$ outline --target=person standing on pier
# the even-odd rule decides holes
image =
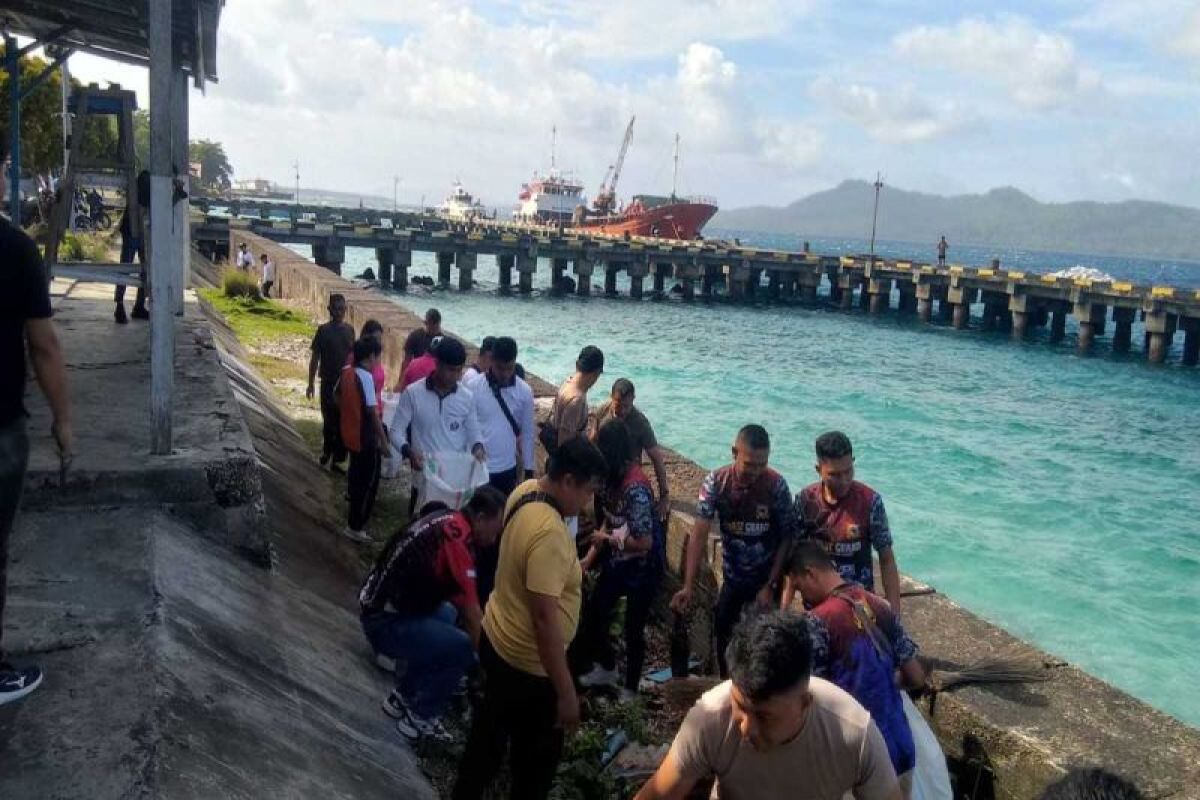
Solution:
[[[948,244],[944,235],[942,235],[939,242],[937,244],[938,266],[944,267],[946,264],[946,255],[948,247]]]
[[[51,433],[58,449],[61,475],[65,475],[71,459],[72,435],[70,406],[65,361],[54,324],[48,286],[38,245],[17,227],[0,217],[0,276],[5,290],[0,294],[0,705],[18,700],[35,690],[42,683],[43,673],[37,666],[17,668],[4,658],[3,635],[9,545],[23,491],[30,450],[24,403],[27,351],[38,382],[52,413]],[[5,192],[0,188],[0,201]]]
[[[886,743],[892,764],[905,790],[909,789],[916,760],[916,749],[901,695],[902,688],[918,688],[925,684],[924,672],[917,658],[917,647],[887,602],[856,584],[846,582],[824,548],[812,541],[800,541],[795,546],[787,561],[788,586],[781,605],[785,609],[791,608],[794,592],[799,591],[807,608],[814,655],[813,674],[826,679],[848,692],[870,712]],[[896,672],[901,674],[903,687],[896,684]]]
[[[666,520],[669,510],[669,483],[663,449],[659,446],[649,419],[634,405],[635,391],[633,383],[629,379],[619,378],[612,386],[610,398],[597,412],[592,437],[594,442],[599,430],[609,420],[618,419],[625,423],[632,439],[635,463],[642,464],[643,456],[648,457],[653,466],[658,489],[656,512],[660,520]]]
[[[821,543],[832,558],[843,578],[870,591],[875,592],[874,568],[871,549],[878,553],[884,595],[894,611],[900,614],[900,583],[898,567],[893,549],[893,541],[882,497],[870,487],[855,480],[853,448],[849,439],[843,432],[831,431],[818,436],[815,445],[817,462],[815,468],[821,479],[796,494],[795,514],[798,521],[800,538],[811,538]]]
[[[319,373],[320,379],[320,401],[323,441],[320,463],[324,467],[327,463],[332,470],[340,472],[347,453],[340,436],[338,410],[334,389],[340,376],[340,372],[354,346],[355,337],[353,328],[345,322],[346,302],[343,294],[335,293],[330,295],[328,310],[330,315],[330,320],[318,327],[311,345],[312,354],[310,359],[306,397],[311,400],[314,395],[314,383]]]
[[[239,250],[235,259],[235,266],[242,271],[249,272],[253,265],[253,258],[248,249],[247,243],[243,242],[239,245]]]
[[[472,394],[487,457],[489,484],[508,497],[520,482],[534,477],[534,398],[530,386],[515,374],[518,349],[515,340],[510,337],[500,337],[494,340],[492,356],[485,372],[462,382]],[[499,550],[498,545],[477,548],[476,558],[480,599],[485,604],[493,588]]]
[[[706,692],[687,714],[662,764],[637,794],[634,800],[681,800],[703,779],[716,778],[713,797],[758,800],[801,797],[816,800],[900,800],[903,796],[888,755],[886,744],[870,714],[848,693],[828,681],[811,676],[812,654],[807,620],[794,612],[775,610],[749,617],[738,629],[729,647],[731,679]]]
[[[338,397],[341,437],[351,456],[347,482],[348,504],[348,518],[345,536],[360,543],[371,541],[365,529],[374,505],[381,475],[381,459],[390,455],[390,450],[378,408],[379,400],[373,373],[383,350],[378,339],[367,336],[358,340],[353,347],[353,362],[343,368],[339,384]]]
[[[414,474],[414,490],[418,490],[425,457],[431,454],[445,452],[470,453],[483,463],[487,457],[471,391],[459,384],[466,356],[464,346],[451,336],[439,337],[433,353],[437,366],[428,377],[411,385],[401,393],[389,431],[392,443],[411,464]],[[410,514],[415,511],[416,495],[411,498]]]
[[[261,279],[262,293],[265,298],[271,299],[271,289],[275,281],[275,266],[266,252],[261,254]]]
[[[490,336],[485,336],[482,340],[478,352],[478,356],[475,362],[468,366],[464,372],[464,382],[472,381],[476,376],[486,373],[492,361],[494,348],[496,341],[496,337]]]
[[[548,427],[543,429],[543,444],[549,452],[586,433],[589,412],[586,393],[596,384],[603,372],[604,364],[604,353],[597,347],[589,344],[581,350],[577,359],[575,373],[562,384],[557,393],[551,411]]]
[[[719,518],[722,553],[722,583],[715,610],[713,626],[721,678],[728,677],[725,651],[735,626],[746,608],[756,603],[764,607],[776,605],[782,588],[783,561],[795,533],[792,499],[786,480],[768,466],[770,447],[769,435],[762,426],[751,424],[743,427],[738,433],[732,449],[733,463],[713,471],[706,477],[699,494],[696,520],[687,542],[683,586],[671,599],[671,608],[683,614],[689,606],[696,577],[707,547],[713,519]]]
[[[581,513],[607,472],[602,454],[585,438],[577,437],[551,454],[547,471],[540,479],[525,481],[511,494],[507,506],[495,589],[485,609],[478,655],[485,678],[482,698],[472,717],[471,728],[452,794],[453,800],[481,800],[491,786],[507,753],[511,800],[543,800],[549,795],[561,756],[565,733],[580,722],[580,706],[567,659],[567,648],[575,635],[581,604],[582,570],[564,518]]]
[[[404,355],[400,372],[402,377],[411,361],[429,351],[432,347],[433,339],[442,335],[440,310],[431,307],[425,314],[423,327],[413,330],[406,339],[404,347]]]
[[[600,428],[595,442],[609,468],[604,491],[597,493],[601,508],[589,552],[582,564],[586,572],[594,563],[600,567],[596,582],[584,605],[580,629],[573,653],[577,668],[588,671],[579,678],[580,685],[590,687],[617,684],[619,680],[610,629],[619,600],[624,597],[625,676],[619,699],[623,701],[635,698],[642,675],[646,649],[645,629],[665,566],[665,529],[656,511],[650,485],[640,466],[640,451],[636,447],[627,424],[617,419],[610,419]]]

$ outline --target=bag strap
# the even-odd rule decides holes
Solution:
[[[504,526],[507,527],[518,511],[528,504],[535,503],[544,503],[550,506],[560,517],[564,516],[561,508],[556,500],[550,494],[540,491],[535,491],[527,494],[518,499],[506,516]]]
[[[488,374],[487,379],[492,392],[500,408],[510,425],[515,436],[519,437],[521,433],[520,427],[502,395],[501,388],[499,384],[492,381],[491,376]]]
[[[842,589],[837,589],[832,592],[832,596],[841,600],[850,606],[858,623],[867,634],[879,655],[895,664],[894,651],[878,626],[874,612],[859,601],[849,596]]]

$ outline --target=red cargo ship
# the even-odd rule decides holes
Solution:
[[[628,204],[618,208],[616,197],[616,186],[632,136],[634,119],[630,119],[616,161],[609,168],[591,207],[587,206],[582,186],[576,181],[560,175],[553,166],[554,160],[552,146],[552,169],[548,176],[534,176],[534,180],[523,186],[513,217],[520,221],[539,224],[562,225],[588,232],[622,236],[657,237],[688,240],[701,238],[701,230],[718,210],[715,199],[704,197],[678,198],[673,189],[670,196],[635,195]],[[674,171],[677,176],[679,135],[675,140]]]

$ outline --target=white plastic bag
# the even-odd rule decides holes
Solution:
[[[952,800],[953,796],[945,757],[938,741],[930,726],[905,692],[901,692],[905,713],[914,741],[916,753],[916,762],[912,774],[913,778],[911,800]]]
[[[400,477],[404,460],[400,454],[399,449],[393,446],[391,456],[382,459],[381,470],[381,480],[393,480]],[[385,426],[390,426],[398,404],[400,395],[389,391],[382,392],[383,411],[381,419]]]
[[[469,453],[446,452],[425,455],[419,483],[418,510],[430,502],[439,501],[454,509],[460,509],[472,495],[474,489],[488,482],[487,466]]]

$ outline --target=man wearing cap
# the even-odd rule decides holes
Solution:
[[[560,447],[567,442],[586,433],[588,418],[587,392],[599,379],[604,369],[604,354],[597,346],[587,345],[581,351],[576,362],[576,371],[559,389],[553,404],[550,417],[550,423],[556,435],[556,445]]]
[[[459,385],[466,357],[465,349],[461,343],[449,336],[443,336],[436,344],[434,350],[435,368],[427,377],[411,384],[401,394],[390,428],[391,442],[410,462],[415,474],[422,471],[426,454],[453,452],[472,453],[479,461],[486,462],[486,453],[471,391]]]

